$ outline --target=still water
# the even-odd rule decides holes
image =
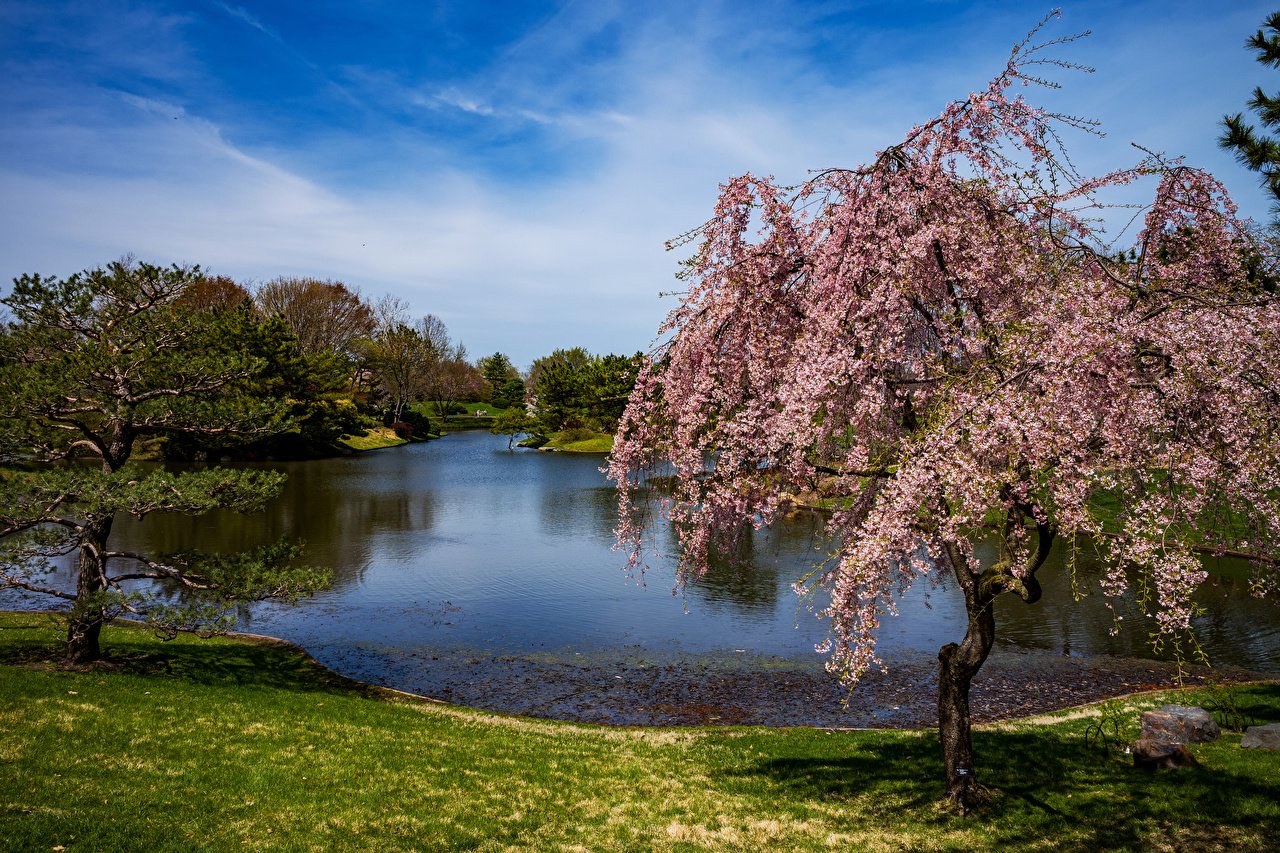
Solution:
[[[655,655],[724,652],[810,659],[826,628],[792,592],[791,583],[824,556],[816,519],[802,514],[755,535],[748,569],[720,569],[674,596],[670,541],[658,541],[661,552],[641,584],[627,577],[622,555],[612,550],[615,494],[599,470],[601,457],[508,450],[506,438],[466,431],[422,444],[329,460],[271,464],[290,475],[285,491],[263,515],[121,519],[116,526],[117,544],[130,550],[239,549],[287,536],[305,541],[308,562],[333,568],[334,587],[294,608],[264,603],[244,612],[240,629],[292,639],[329,664],[349,660],[351,650],[403,656],[469,650],[488,656],[544,654],[593,655],[605,650],[638,648]],[[1069,574],[1058,556],[1042,572],[1045,598],[1033,607],[1007,597],[1001,601],[996,620],[1002,644],[1072,655],[1150,656],[1140,612],[1131,602],[1120,607],[1125,630],[1112,637],[1113,616],[1098,592],[1075,602]],[[1280,606],[1249,597],[1244,583],[1223,579],[1206,585],[1198,631],[1213,662],[1280,672]],[[928,654],[963,634],[963,609],[954,590],[914,591],[880,631],[880,650],[886,660]],[[1100,569],[1083,560],[1076,585],[1093,589]]]

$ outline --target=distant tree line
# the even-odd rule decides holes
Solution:
[[[265,547],[232,554],[134,552],[115,549],[112,533],[116,517],[171,513],[199,516],[218,509],[254,513],[281,492],[283,473],[217,465],[223,456],[302,456],[332,453],[339,439],[381,423],[406,436],[425,436],[432,427],[428,416],[447,421],[462,403],[489,402],[495,413],[517,418],[522,432],[616,428],[638,360],[563,349],[536,361],[526,377],[500,351],[473,363],[437,316],[412,317],[406,302],[392,295],[371,301],[340,281],[282,276],[255,288],[190,267],[161,267],[126,259],[64,278],[22,275],[0,299],[0,562],[0,587],[59,599],[67,609],[67,662],[84,663],[101,657],[100,628],[118,615],[141,617],[166,636],[181,631],[219,633],[232,625],[238,605],[264,599],[296,600],[328,584],[328,571],[299,563],[299,546],[284,540]],[[208,467],[138,466],[139,455],[157,453],[172,459],[209,459]],[[70,559],[76,566],[74,591],[51,584],[48,575],[57,561]],[[134,588],[142,579],[158,582],[152,588]]]
[[[181,298],[187,305],[208,312],[243,312],[264,326],[276,329],[275,350],[266,356],[282,389],[295,406],[296,430],[239,448],[240,452],[290,455],[322,453],[344,435],[358,434],[375,425],[391,426],[403,437],[425,437],[433,430],[421,404],[429,404],[430,413],[446,422],[461,403],[488,399],[492,392],[482,372],[468,361],[465,345],[452,340],[444,322],[431,313],[413,320],[407,302],[390,294],[371,301],[341,281],[302,277],[279,277],[252,289],[225,277],[205,277],[194,279]],[[203,436],[197,442],[175,442],[170,454],[185,456],[214,449]]]
[[[467,404],[487,403],[495,432],[545,437],[568,431],[587,436],[614,432],[641,363],[639,356],[595,355],[580,347],[558,349],[538,359],[523,374],[505,353],[497,352],[472,362],[463,343],[452,338],[445,323],[433,313],[414,317],[406,300],[389,294],[372,300],[342,281],[285,275],[255,286],[193,268],[175,268],[171,290],[172,305],[235,329],[235,345],[261,365],[254,379],[257,394],[279,400],[290,427],[250,434],[180,430],[155,437],[153,449],[170,459],[187,460],[226,456],[292,458],[327,455],[336,451],[343,437],[363,434],[372,427],[390,427],[404,438],[423,438],[448,427],[452,418],[467,411]],[[126,259],[121,270],[138,265]]]
[[[526,379],[526,405],[524,411],[509,411],[498,419],[493,428],[495,432],[510,434],[527,433],[539,438],[567,432],[571,439],[612,433],[616,430],[640,367],[642,355],[624,356],[614,354],[594,355],[579,346],[569,349],[559,349],[534,361]]]

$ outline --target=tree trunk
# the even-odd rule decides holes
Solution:
[[[946,777],[945,799],[957,805],[963,814],[986,799],[985,791],[976,781],[970,726],[969,692],[972,680],[986,659],[993,645],[995,629],[990,601],[977,613],[969,613],[969,627],[961,644],[950,643],[940,649],[938,708],[939,732],[943,752]]]
[[[1026,603],[1033,604],[1040,599],[1043,590],[1034,576],[1047,559],[1056,536],[1056,529],[1046,521],[1036,521],[1038,544],[1028,557],[1022,577],[1013,574],[1008,563],[998,564],[985,571],[974,572],[967,557],[956,547],[950,546],[945,550],[964,595],[968,622],[965,635],[960,644],[950,643],[939,650],[938,721],[946,778],[944,800],[956,806],[962,814],[989,800],[989,791],[976,780],[970,725],[969,695],[971,683],[990,653],[995,639],[994,605],[996,597],[1003,592],[1014,592]],[[1035,519],[1033,506],[1024,505],[1017,508],[1028,518]]]
[[[69,619],[65,660],[67,664],[84,664],[101,658],[100,637],[102,627],[108,616],[102,595],[106,588],[106,567],[102,557],[112,525],[112,519],[87,523],[82,534],[78,560],[77,598]]]
[[[987,790],[976,781],[970,725],[969,693],[972,680],[988,656],[995,640],[994,596],[982,589],[977,577],[969,571],[967,559],[954,552],[951,556],[955,573],[964,591],[968,621],[966,633],[960,644],[952,643],[943,646],[939,652],[938,722],[946,777],[944,801],[954,804],[963,815],[989,798]]]

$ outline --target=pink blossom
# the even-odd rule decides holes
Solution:
[[[876,664],[875,632],[903,594],[922,578],[934,584],[951,574],[1033,599],[1037,535],[1095,540],[1112,562],[1101,591],[1117,597],[1137,578],[1166,640],[1189,631],[1205,551],[1249,549],[1259,569],[1257,589],[1274,589],[1280,538],[1280,307],[1272,291],[1247,275],[1242,259],[1252,254],[1274,270],[1274,247],[1255,238],[1220,184],[1204,171],[1153,160],[1099,177],[1076,176],[1052,143],[1065,120],[1006,93],[1024,78],[1025,47],[988,88],[957,103],[861,168],[823,171],[793,191],[750,173],[726,182],[693,256],[688,291],[661,328],[666,338],[641,373],[607,470],[620,489],[618,540],[634,567],[643,567],[645,528],[633,487],[657,464],[669,465],[677,483],[666,511],[681,542],[680,581],[702,574],[717,542],[770,519],[789,496],[835,478],[842,501],[827,523],[834,556],[809,582],[830,590],[830,667],[852,681]],[[1156,183],[1141,231],[1124,253],[1107,248],[1088,212],[1098,191],[1140,180]],[[991,535],[1000,540],[1001,566],[976,566],[973,543]]]

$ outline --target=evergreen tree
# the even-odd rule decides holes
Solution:
[[[183,303],[182,294],[203,279],[198,269],[118,262],[63,279],[23,275],[3,300],[12,317],[0,340],[0,457],[9,466],[0,471],[0,586],[53,596],[69,603],[67,661],[76,664],[100,658],[99,634],[104,623],[124,613],[146,617],[161,631],[193,630],[215,632],[227,627],[234,603],[267,598],[295,598],[327,582],[323,573],[291,565],[297,550],[283,543],[239,555],[145,554],[116,550],[110,541],[114,518],[121,512],[140,518],[154,512],[202,514],[218,508],[252,513],[281,491],[284,476],[273,472],[213,468],[185,473],[139,466],[131,461],[139,441],[166,436],[221,438],[271,435],[291,427],[287,399],[264,392],[261,323],[247,310],[205,311]],[[54,561],[67,558],[76,560],[75,590],[61,589],[46,580]],[[129,581],[159,581],[153,590],[140,593]]]
[[[490,428],[491,433],[497,435],[507,435],[509,439],[508,444],[508,450],[513,449],[515,436],[519,434],[530,434],[537,430],[538,422],[522,408],[512,408],[496,416]]]
[[[555,360],[545,364],[539,372],[534,391],[536,402],[536,412],[542,431],[549,434],[563,428],[566,421],[583,413],[584,382],[586,365],[576,365],[568,361]]]
[[[549,355],[535,360],[530,371],[533,407],[541,432],[547,434],[563,430],[568,422],[597,431],[611,432],[615,429],[635,382],[642,360],[640,353],[630,357],[612,354],[595,356],[579,346],[571,349],[558,349]]]
[[[585,372],[584,384],[585,388],[584,401],[589,414],[598,420],[603,431],[613,432],[624,411],[629,396],[634,387],[637,375],[643,360],[642,354],[638,353],[630,357],[612,354],[593,357]]]
[[[495,353],[480,360],[477,365],[487,382],[491,401],[497,407],[506,408],[515,403],[522,403],[524,398],[524,383],[508,356],[500,352]]]
[[[1272,210],[1280,214],[1280,141],[1245,123],[1243,113],[1224,117],[1224,130],[1218,142],[1225,149],[1234,151],[1236,157],[1244,166],[1262,175],[1262,184],[1276,201]],[[1256,52],[1258,63],[1280,68],[1280,12],[1274,12],[1264,22],[1265,31],[1260,28],[1245,44]],[[1280,129],[1280,95],[1267,95],[1261,87],[1256,87],[1247,105],[1257,113],[1264,129]]]
[[[586,369],[592,360],[592,355],[580,346],[568,349],[558,348],[549,355],[538,358],[531,365],[528,378],[532,411],[538,423],[540,433],[546,435],[559,431],[567,419],[583,414],[582,402]]]

